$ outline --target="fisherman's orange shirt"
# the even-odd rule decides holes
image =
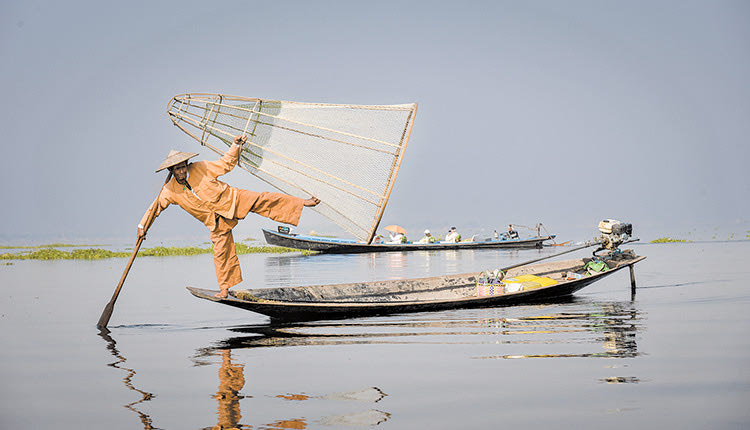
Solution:
[[[278,196],[278,193],[259,193],[242,189],[243,199],[252,199],[243,203],[244,213],[239,213],[238,208],[240,190],[216,179],[217,177],[230,172],[237,164],[241,147],[233,144],[218,161],[201,161],[190,163],[188,167],[188,178],[189,188],[180,184],[173,178],[164,186],[159,196],[151,205],[139,224],[148,228],[147,224],[150,210],[155,210],[154,219],[171,204],[177,204],[208,227],[212,231],[217,230],[216,215],[229,219],[242,218],[247,214],[248,207],[252,211],[282,222],[297,225],[302,209],[303,200],[292,196],[285,196],[294,199],[294,207],[291,212],[282,205],[275,205],[273,201],[265,202],[266,197]],[[282,206],[274,211],[275,206]]]

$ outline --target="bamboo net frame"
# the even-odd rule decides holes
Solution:
[[[219,154],[232,144],[235,136],[245,134],[248,138],[241,154],[239,166],[282,192],[304,198],[315,196],[322,200],[314,209],[364,242],[371,243],[381,219],[394,184],[410,134],[418,104],[384,105],[354,105],[294,102],[205,93],[191,93],[174,96],[168,104],[168,113],[173,123],[199,143]]]

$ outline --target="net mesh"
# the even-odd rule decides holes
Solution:
[[[221,154],[237,135],[246,134],[248,138],[240,158],[240,167],[285,193],[303,198],[317,196],[322,202],[313,209],[367,243],[373,238],[395,180],[416,112],[417,104],[373,106],[290,102],[213,94],[183,94],[174,97],[169,103],[168,112],[174,124],[202,144]]]

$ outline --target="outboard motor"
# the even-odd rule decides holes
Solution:
[[[613,219],[605,219],[599,223],[598,227],[601,234],[599,240],[602,249],[616,250],[620,245],[621,244],[631,238],[632,232],[632,224],[628,223],[624,223]]]

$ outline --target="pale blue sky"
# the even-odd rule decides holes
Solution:
[[[683,236],[693,230],[743,233],[750,228],[750,147],[750,3],[743,1],[533,1],[442,2],[264,1],[128,1],[3,1],[0,7],[0,66],[4,102],[0,108],[5,166],[1,171],[4,207],[0,220],[0,244],[28,241],[101,241],[134,239],[136,225],[165,178],[153,172],[171,148],[199,152],[203,158],[215,158],[170,124],[165,105],[178,92],[212,92],[284,100],[361,104],[420,103],[411,139],[382,224],[400,223],[415,237],[426,227],[439,233],[454,224],[467,233],[498,230],[510,223],[532,224],[541,221],[565,240],[587,239],[601,218],[612,217],[630,222],[646,237]],[[149,245],[181,238],[209,239],[205,227],[175,206],[163,214],[149,233]],[[298,230],[347,235],[308,210]],[[260,237],[259,227],[274,227],[274,223],[256,216],[239,224],[235,238]],[[268,187],[242,170],[224,177],[232,185],[261,191]]]

